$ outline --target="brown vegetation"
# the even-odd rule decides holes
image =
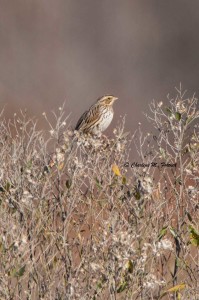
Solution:
[[[1,131],[0,140],[0,249],[1,260],[0,265],[0,299],[7,299],[143,299],[198,299],[199,237],[198,219],[199,155],[199,126],[196,122],[199,116],[196,97],[187,99],[179,90],[176,98],[168,100],[168,105],[153,102],[150,107],[150,115],[146,116],[154,126],[153,133],[144,134],[140,127],[132,137],[124,131],[124,120],[116,127],[113,138],[78,137],[73,135],[68,128],[62,107],[53,126],[44,115],[49,125],[49,132],[37,131],[35,120],[27,120],[25,114],[15,115],[12,121],[5,121],[2,114],[0,124]],[[140,164],[145,163],[145,167],[131,166],[130,146],[137,149]],[[162,166],[162,161],[168,165]],[[50,148],[53,154],[49,155]]]

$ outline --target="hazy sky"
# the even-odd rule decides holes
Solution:
[[[81,113],[86,109],[100,96],[107,93],[116,94],[120,99],[115,106],[115,122],[120,115],[127,114],[127,128],[134,128],[138,122],[145,120],[142,112],[147,110],[147,104],[154,98],[158,100],[166,99],[168,93],[174,94],[174,87],[180,83],[191,92],[199,92],[198,84],[199,72],[199,37],[198,33],[199,25],[199,0],[123,0],[108,0],[104,1],[86,0],[82,1],[72,0],[16,0],[10,1],[0,0],[0,92],[1,106],[7,105],[6,111],[11,114],[20,108],[27,107],[31,114],[40,118],[42,112],[57,109],[65,100],[68,113],[72,112],[71,118],[73,126]]]

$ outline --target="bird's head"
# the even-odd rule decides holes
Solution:
[[[116,99],[117,100],[118,98],[112,95],[106,95],[102,97],[100,97],[97,101],[98,103],[108,106],[112,106]]]

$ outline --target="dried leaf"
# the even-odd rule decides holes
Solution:
[[[120,172],[119,168],[115,163],[112,167],[112,170],[116,176],[122,176]]]
[[[183,289],[187,286],[186,285],[185,283],[181,283],[181,284],[175,286],[167,290],[167,292],[178,292],[178,291]]]
[[[58,164],[58,170],[62,170],[64,166],[64,162],[62,162]]]
[[[161,299],[166,295],[169,293],[174,292],[179,292],[179,291],[185,288],[186,287],[185,283],[181,283],[181,284],[175,286],[167,290],[162,293],[160,299]],[[179,298],[178,296],[180,294],[178,293],[178,295],[177,294],[178,300]]]

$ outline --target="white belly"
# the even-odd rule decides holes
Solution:
[[[109,110],[106,114],[104,114],[99,125],[99,131],[103,132],[104,131],[107,129],[111,122],[113,118],[113,112]]]

